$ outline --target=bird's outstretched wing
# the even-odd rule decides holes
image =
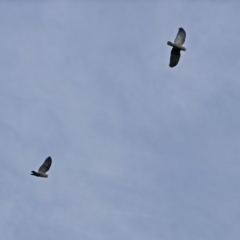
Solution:
[[[180,54],[180,49],[176,48],[173,47],[171,51],[170,61],[169,66],[172,67],[176,66],[178,63],[181,55]]]
[[[52,163],[52,161],[51,157],[50,157],[46,158],[46,159],[39,169],[38,172],[46,173],[50,168]]]
[[[174,44],[181,46],[184,44],[186,36],[186,33],[184,29],[183,28],[179,28],[179,30],[174,41]]]

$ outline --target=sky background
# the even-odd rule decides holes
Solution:
[[[240,240],[240,147],[240,78],[240,48],[239,1],[100,1],[89,1],[4,1],[0,2],[0,155],[1,162],[0,186],[0,239],[9,240],[43,239],[50,240],[187,240]],[[167,41],[174,41],[179,27],[183,27],[187,34],[185,45],[187,51],[183,52],[179,64],[174,68],[169,68],[170,50]],[[31,170],[37,170],[48,155],[52,157],[53,162],[48,179],[30,177]]]

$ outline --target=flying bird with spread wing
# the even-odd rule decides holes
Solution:
[[[39,177],[48,178],[48,175],[45,173],[50,169],[52,162],[52,160],[50,156],[47,158],[46,159],[39,169],[38,172],[33,171],[32,170],[31,175]]]
[[[175,67],[178,63],[181,55],[180,53],[181,49],[182,51],[186,51],[186,48],[182,46],[184,44],[186,36],[186,33],[184,29],[183,28],[179,28],[179,30],[173,43],[169,41],[167,43],[168,45],[173,47],[171,51],[170,61],[169,66],[171,67]]]

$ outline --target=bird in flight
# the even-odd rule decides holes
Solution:
[[[180,56],[180,51],[186,51],[186,48],[182,46],[184,44],[186,36],[186,33],[184,29],[183,28],[179,28],[179,30],[173,43],[169,41],[167,43],[168,45],[173,47],[171,51],[170,61],[169,65],[170,67],[174,67],[178,64],[181,54]]]
[[[39,177],[48,178],[48,175],[45,173],[50,169],[52,162],[52,160],[50,156],[49,156],[44,162],[38,170],[38,172],[33,171],[32,170],[31,175]]]

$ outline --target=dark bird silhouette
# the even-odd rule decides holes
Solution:
[[[186,51],[186,48],[182,46],[184,44],[186,36],[186,33],[184,29],[183,28],[179,28],[179,30],[173,43],[169,41],[167,43],[168,45],[173,47],[171,51],[170,61],[169,66],[171,67],[175,67],[178,63],[181,55],[180,53],[181,49],[182,51]]]
[[[33,171],[32,170],[31,175],[39,177],[47,178],[49,176],[45,173],[50,169],[52,162],[52,160],[50,156],[47,158],[46,159],[39,169],[38,172]]]

